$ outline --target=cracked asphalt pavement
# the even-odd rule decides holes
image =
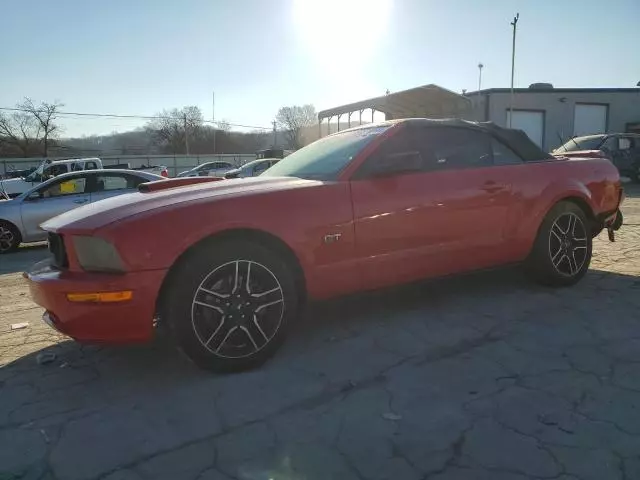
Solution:
[[[313,305],[277,356],[263,368],[248,373],[220,376],[198,370],[166,343],[124,347],[82,346],[56,333],[40,321],[42,310],[31,302],[19,272],[47,254],[41,246],[0,258],[0,479],[84,480],[205,479],[297,480],[328,479],[523,480],[527,479],[632,480],[640,476],[640,187],[629,187],[623,209],[626,224],[612,245],[603,233],[596,239],[591,270],[578,286],[554,291],[528,282],[517,269],[450,278]],[[51,363],[38,363],[44,353],[56,354]],[[11,325],[29,323],[12,331]]]

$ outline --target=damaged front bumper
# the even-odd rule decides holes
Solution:
[[[611,242],[615,242],[615,231],[619,230],[623,224],[623,213],[618,209],[612,213],[607,215],[602,219],[602,223],[603,227],[607,229],[608,237]]]

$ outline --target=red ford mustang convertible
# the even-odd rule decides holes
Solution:
[[[606,159],[552,157],[539,149],[523,132],[456,120],[405,119],[352,129],[328,136],[288,156],[257,179],[226,180],[208,178],[178,179],[143,184],[138,192],[87,205],[50,220],[41,227],[49,232],[50,261],[36,265],[27,275],[34,300],[46,309],[45,322],[80,342],[126,342],[150,340],[156,319],[168,326],[181,348],[200,366],[219,371],[241,370],[261,364],[275,352],[306,299],[319,299],[438,276],[521,262],[535,279],[551,286],[565,286],[577,282],[587,272],[592,254],[592,238],[606,228],[610,236],[623,223],[618,209],[624,195],[616,168]]]

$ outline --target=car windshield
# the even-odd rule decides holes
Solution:
[[[245,170],[249,169],[258,164],[262,162],[262,160],[255,160],[245,164],[240,167],[238,169]]]
[[[553,153],[558,153],[574,151],[587,150],[591,150],[598,149],[604,140],[606,136],[598,135],[597,136],[577,137],[571,139],[561,146],[555,149]]]
[[[329,136],[319,140],[293,153],[280,161],[261,175],[264,176],[288,176],[311,179],[328,180],[334,179],[354,157],[358,153],[378,135],[387,130],[391,126],[376,126],[351,130]]]
[[[41,182],[42,180],[42,175],[44,170],[45,164],[42,164],[37,167],[37,169],[32,172],[27,176],[25,178],[26,181],[33,182]]]

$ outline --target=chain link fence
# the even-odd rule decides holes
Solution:
[[[120,164],[128,164],[132,168],[146,166],[167,166],[170,177],[174,177],[179,173],[190,169],[204,163],[216,161],[222,161],[230,163],[237,167],[256,159],[255,154],[210,154],[206,155],[136,155],[106,156],[100,157],[104,166],[108,166]],[[16,170],[23,170],[38,166],[45,158],[32,157],[30,158],[4,158],[0,159],[0,175],[5,175],[9,172]],[[50,157],[52,161],[67,159],[70,157],[64,157],[56,158]]]

